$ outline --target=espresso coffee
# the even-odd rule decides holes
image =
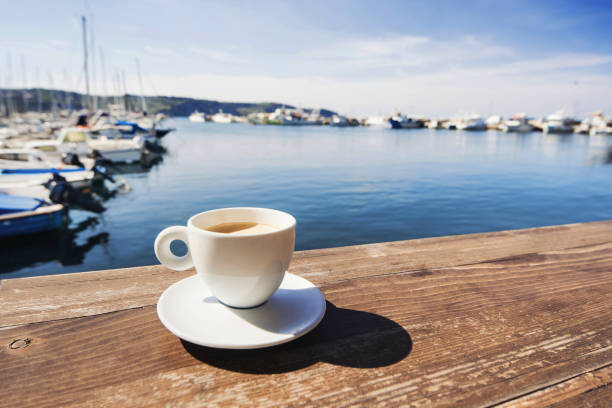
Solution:
[[[207,231],[228,234],[237,235],[254,234],[274,232],[279,230],[278,228],[270,225],[256,222],[229,222],[219,224],[206,228]]]

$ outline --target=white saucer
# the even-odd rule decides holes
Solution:
[[[221,304],[210,293],[200,277],[195,275],[182,280],[172,285],[163,292],[157,304],[158,317],[166,328],[178,337],[191,343],[209,347],[229,349],[250,349],[267,347],[289,342],[309,332],[322,320],[326,309],[326,303],[323,295],[317,287],[307,280],[296,275],[287,272],[279,288],[271,298],[263,305],[252,309],[234,309]]]

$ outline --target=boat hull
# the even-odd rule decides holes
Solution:
[[[553,134],[570,134],[574,131],[572,127],[564,126],[554,126],[546,124],[545,123],[543,127],[543,131],[544,133]]]
[[[64,206],[60,204],[56,204],[39,208],[33,211],[25,211],[0,215],[0,238],[6,238],[15,236],[32,234],[59,229],[63,225],[65,218],[65,210]]]
[[[95,175],[93,171],[82,169],[77,170],[79,171],[64,171],[34,172],[30,174],[22,172],[23,173],[10,172],[11,169],[4,169],[0,174],[0,186],[13,186],[15,185],[22,186],[41,185],[52,179],[54,173],[57,173],[64,177],[74,188],[81,188],[89,186]]]
[[[389,119],[389,125],[390,123],[392,129],[412,129],[419,128],[423,127],[422,123],[421,123],[417,121],[410,121],[404,122],[392,119]]]
[[[526,133],[534,131],[535,129],[534,127],[528,124],[515,125],[509,124],[503,124],[500,126],[500,130],[504,132],[513,133]]]

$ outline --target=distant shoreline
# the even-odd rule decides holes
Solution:
[[[241,102],[225,102],[213,100],[168,96],[144,96],[150,114],[163,113],[170,116],[186,117],[196,110],[206,114],[214,114],[220,111],[234,115],[246,116],[250,113],[257,112],[271,112],[280,107],[296,108],[292,105],[275,102],[259,102],[255,103]],[[14,112],[22,113],[26,111],[45,112],[52,112],[54,108],[61,109],[81,110],[85,108],[84,100],[85,95],[79,92],[40,88],[0,88],[0,112],[4,112],[4,107],[8,100]],[[141,105],[141,96],[132,94],[106,96],[94,95],[100,106],[107,106],[110,102],[126,103],[130,110],[137,110]],[[327,117],[333,116],[336,112],[321,108],[320,115]],[[304,108],[304,111],[308,112],[313,108]]]

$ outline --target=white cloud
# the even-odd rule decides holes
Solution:
[[[481,40],[473,36],[464,36],[452,41],[442,41],[420,36],[399,36],[373,39],[350,39],[317,46],[317,48],[305,50],[300,53],[301,57],[324,61],[337,69],[350,65],[354,69],[381,69],[393,67],[404,68],[438,69],[451,65],[462,64],[471,64],[485,60],[514,57],[515,53],[512,49]]]
[[[244,53],[230,46],[220,49],[188,44],[183,47],[165,48],[159,44],[145,46],[141,60],[146,86],[153,82],[155,89],[144,89],[149,95],[154,93],[231,101],[275,101],[310,107],[324,107],[352,115],[385,114],[395,109],[432,116],[449,116],[459,111],[473,110],[482,114],[499,113],[506,115],[524,111],[532,115],[546,115],[562,105],[580,115],[599,108],[612,114],[612,73],[601,68],[612,63],[612,55],[591,53],[544,54],[534,58],[525,58],[520,51],[480,38],[469,36],[443,41],[421,36],[397,36],[384,38],[351,38],[295,50],[252,54]],[[117,67],[126,71],[128,90],[133,91],[139,89],[133,62],[134,51],[117,49],[109,50],[107,69],[109,79]],[[67,66],[80,71],[80,51],[70,54],[65,50],[64,55],[72,55],[72,60]],[[38,55],[44,54],[43,45],[31,45]],[[205,66],[209,72],[197,72],[197,66]],[[78,73],[72,82],[83,84]],[[57,48],[70,45],[56,43]],[[232,64],[231,76],[227,64]]]
[[[207,58],[218,62],[229,63],[234,63],[245,62],[242,58],[237,55],[225,51],[207,48],[204,48],[200,46],[191,46],[190,49],[191,52],[201,55]]]
[[[509,80],[494,74],[484,76],[477,72],[462,71],[458,72],[446,71],[445,72],[395,78],[381,78],[365,81],[358,79],[340,80],[322,77],[306,76],[283,78],[268,76],[232,76],[211,73],[187,76],[156,76],[151,79],[155,82],[157,91],[163,94],[180,95],[230,101],[269,101],[284,102],[307,107],[324,107],[353,115],[386,114],[397,108],[404,111],[432,116],[450,116],[456,112],[470,110],[485,114],[500,113],[506,115],[524,111],[537,116],[545,115],[564,105],[573,110],[577,104],[581,112],[572,112],[580,115],[596,109],[612,112],[609,95],[612,91],[612,77],[603,75],[580,76],[579,86],[566,74],[550,75],[542,74],[527,81],[522,77]]]

